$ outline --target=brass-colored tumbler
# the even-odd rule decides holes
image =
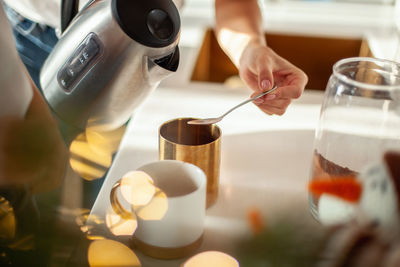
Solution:
[[[159,159],[164,160],[169,159],[178,160],[194,164],[200,168],[205,172],[207,179],[207,185],[206,208],[210,207],[217,200],[218,194],[220,166],[221,151],[220,147],[221,131],[219,127],[215,124],[209,125],[193,125],[186,123],[196,118],[178,118],[166,122],[159,127]]]

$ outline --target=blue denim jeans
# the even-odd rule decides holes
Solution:
[[[46,58],[52,50],[58,39],[53,28],[34,22],[23,17],[13,10],[4,4],[5,10],[8,18],[12,27],[17,49],[20,56],[28,71],[36,85],[40,90],[40,84],[39,80],[40,70]]]

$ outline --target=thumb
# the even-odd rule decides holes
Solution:
[[[271,69],[265,62],[259,62],[258,67],[258,80],[259,88],[263,91],[264,91],[273,87],[274,82],[274,78]]]

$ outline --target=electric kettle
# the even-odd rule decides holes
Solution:
[[[135,110],[158,85],[160,81],[177,70],[179,62],[179,53],[178,44],[180,32],[180,19],[178,11],[174,3],[170,0],[93,0],[88,2],[78,14],[75,14],[79,1],[71,0],[62,2],[62,35],[41,69],[40,82],[45,98],[58,119],[71,126],[80,129],[90,128],[104,130],[114,130],[127,122]]]

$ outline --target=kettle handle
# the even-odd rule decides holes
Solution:
[[[72,20],[78,12],[79,6],[79,0],[61,0],[61,33],[63,33],[69,25]]]

